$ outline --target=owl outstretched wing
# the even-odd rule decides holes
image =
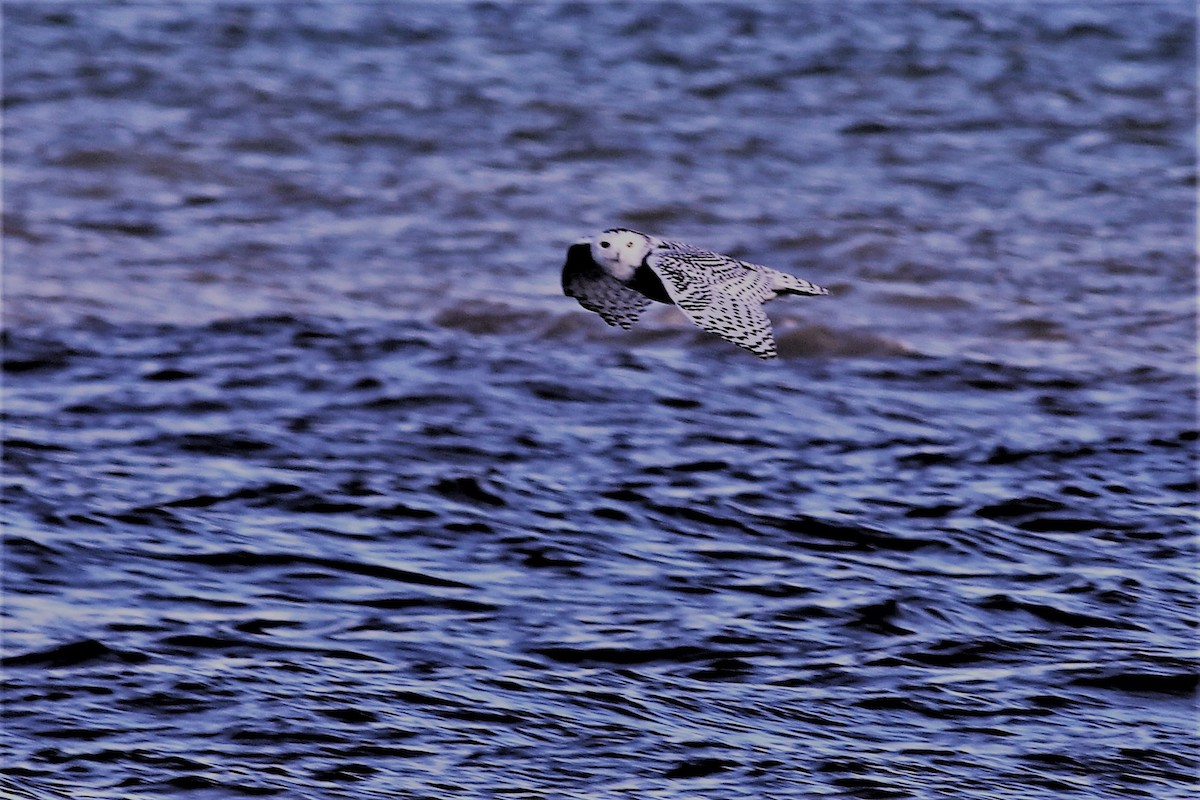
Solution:
[[[774,271],[716,253],[667,242],[664,247],[653,250],[647,257],[646,263],[660,279],[673,302],[698,326],[766,359],[776,357],[776,348],[770,320],[761,305],[776,295]]]
[[[562,272],[562,283],[564,294],[574,298],[585,308],[599,314],[606,323],[628,329],[636,322],[644,310],[653,301],[636,291],[627,287],[594,262],[591,256],[589,244],[576,244],[568,248],[566,261]]]

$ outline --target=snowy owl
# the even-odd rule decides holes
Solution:
[[[562,274],[563,293],[576,299],[585,308],[596,312],[609,324],[629,329],[653,300],[678,306],[696,325],[768,360],[777,354],[770,321],[761,304],[779,295],[828,295],[828,290],[789,274],[682,243],[662,240],[633,230],[615,227],[569,246]]]

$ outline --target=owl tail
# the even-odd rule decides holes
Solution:
[[[772,275],[774,282],[773,287],[778,295],[828,295],[829,291],[808,281],[786,273],[776,272]]]

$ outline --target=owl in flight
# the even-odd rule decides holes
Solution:
[[[770,321],[761,305],[779,295],[827,295],[829,291],[808,281],[780,271],[674,241],[666,241],[630,229],[613,228],[569,246],[562,274],[563,293],[576,299],[584,308],[597,312],[607,323],[629,329],[652,301],[676,305],[694,324],[768,360],[777,354]]]

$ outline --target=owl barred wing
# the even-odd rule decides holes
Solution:
[[[641,294],[627,287],[596,264],[591,257],[588,244],[577,244],[568,248],[567,258],[562,271],[562,286],[565,295],[575,298],[584,308],[599,314],[606,323],[628,329],[635,323],[645,309],[652,301]]]
[[[676,248],[669,245],[650,252],[646,262],[660,279],[672,300],[698,326],[754,353],[763,359],[774,358],[776,350],[770,321],[761,305],[776,294],[772,271],[715,253],[686,246]]]

